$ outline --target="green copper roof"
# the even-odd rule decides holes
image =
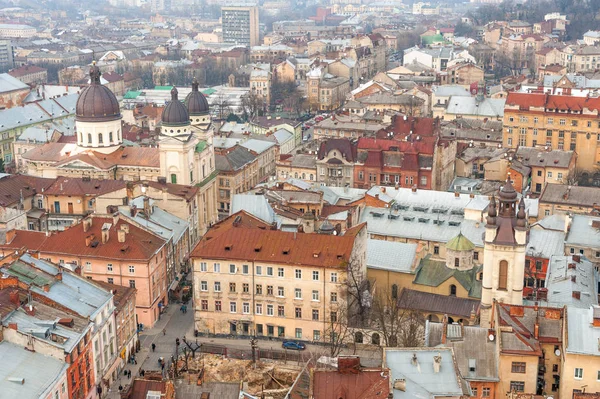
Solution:
[[[447,242],[446,247],[447,250],[462,251],[469,251],[474,249],[474,244],[460,232],[458,235]]]
[[[202,140],[196,145],[195,150],[195,152],[199,153],[203,151],[206,147],[207,146],[207,142]]]
[[[168,90],[168,91],[172,90],[173,86],[155,86],[154,90]]]
[[[425,45],[436,43],[441,43],[445,41],[444,37],[440,34],[435,34],[437,35],[426,36],[422,36],[421,39],[422,44]]]
[[[208,88],[200,91],[202,92],[202,93],[207,96],[212,94],[216,92],[218,90],[216,90],[212,88]]]
[[[481,298],[481,281],[477,280],[477,274],[483,267],[477,266],[472,269],[462,271],[455,269],[451,269],[447,267],[444,261],[432,260],[428,254],[426,257],[421,260],[416,272],[413,284],[437,287],[452,277],[467,291],[470,298]]]
[[[139,91],[129,91],[124,95],[124,99],[134,99],[138,97],[143,92]]]

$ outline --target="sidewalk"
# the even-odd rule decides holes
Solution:
[[[140,350],[136,355],[137,364],[133,364],[127,363],[119,375],[119,377],[111,386],[107,394],[103,394],[103,398],[112,399],[119,399],[120,395],[118,389],[119,385],[125,387],[131,383],[135,376],[139,376],[140,369],[157,371],[161,369],[158,363],[159,357],[163,357],[167,366],[175,350],[175,339],[180,337],[180,341],[185,336],[189,338],[193,336],[193,311],[188,305],[188,313],[182,314],[180,310],[180,305],[174,303],[169,305],[167,309],[153,328],[141,332],[139,336],[140,344]],[[124,374],[124,370],[131,370],[131,379],[127,378]],[[151,346],[153,342],[156,346],[155,352],[152,352]],[[167,330],[164,336],[162,330]]]

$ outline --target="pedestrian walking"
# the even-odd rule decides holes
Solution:
[[[131,377],[131,370],[128,370],[128,379],[132,378]]]
[[[162,333],[163,331],[163,336],[166,335],[166,328],[163,328]]]
[[[152,348],[153,353],[154,352],[156,347],[156,344],[154,343],[153,342],[151,346]]]
[[[119,385],[118,389],[120,393],[123,389],[123,386],[121,385]]]
[[[143,369],[140,370],[140,374],[143,378],[145,374],[145,370]]]

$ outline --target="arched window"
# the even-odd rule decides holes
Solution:
[[[83,134],[80,132],[79,135],[80,141],[83,145]]]
[[[98,143],[101,144],[103,143],[103,137],[102,133],[99,133],[98,136]]]
[[[507,290],[508,270],[508,262],[504,260],[502,260],[499,265],[499,269],[498,288],[500,290]]]
[[[176,184],[177,182],[177,175],[175,174],[171,174],[171,183]]]
[[[371,338],[372,344],[377,345],[381,344],[380,343],[380,335],[377,333],[373,333]]]
[[[113,132],[109,132],[109,143],[111,143],[112,145],[113,139]]]
[[[456,285],[452,284],[451,286],[450,284],[450,296],[456,296]]]
[[[393,284],[392,287],[392,298],[397,299],[398,297],[398,286],[397,284]]]
[[[91,133],[88,133],[88,144],[91,144],[92,142],[92,137]]]
[[[305,180],[306,178],[306,174],[304,173],[302,173],[302,179]]]
[[[298,176],[298,174],[299,173],[295,172],[294,176],[297,180]]]
[[[314,177],[313,174],[310,174],[310,181],[313,181]]]
[[[458,268],[460,267],[460,260],[457,256],[454,261],[454,265],[457,269]]]
[[[355,340],[354,338],[355,343],[363,343],[363,336],[362,332],[359,331],[355,333]]]

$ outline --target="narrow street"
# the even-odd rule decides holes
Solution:
[[[131,370],[131,380],[121,371],[119,378],[110,388],[108,394],[103,392],[103,398],[120,399],[118,388],[120,384],[125,388],[142,369],[154,371],[161,370],[157,360],[162,356],[167,364],[175,352],[176,338],[182,340],[183,336],[190,341],[195,341],[194,334],[193,311],[190,305],[187,313],[181,313],[179,304],[173,303],[167,309],[155,326],[140,333],[140,342],[141,348],[136,358],[137,364],[127,363],[123,370]],[[381,350],[355,350],[351,347],[341,351],[345,355],[360,355],[363,366],[381,366]],[[250,342],[246,339],[213,338],[199,337],[196,342],[218,345],[233,349],[250,349]],[[323,346],[308,344],[306,351],[317,357],[323,355],[327,356],[328,348]],[[281,350],[281,341],[258,340],[258,348]],[[151,348],[153,342],[156,346],[154,353]],[[186,344],[181,341],[181,348]]]

